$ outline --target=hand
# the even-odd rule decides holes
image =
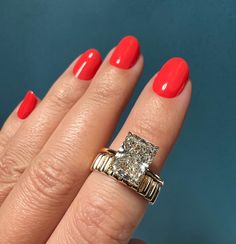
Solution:
[[[4,124],[0,133],[0,243],[105,243],[127,243],[142,217],[147,206],[147,201],[138,194],[119,182],[104,174],[90,171],[91,163],[101,148],[108,143],[124,108],[129,100],[143,67],[143,58],[140,53],[138,40],[133,37],[125,37],[107,56],[101,65],[101,55],[94,49],[88,50],[75,60],[56,82],[41,101],[35,96],[33,92],[29,92],[25,98],[12,113]],[[172,58],[162,67],[161,71],[150,80],[144,88],[122,128],[109,147],[117,150],[129,131],[134,133],[159,146],[160,150],[151,167],[153,171],[160,171],[180,131],[191,96],[191,84],[187,77],[189,72],[187,63],[182,58]]]

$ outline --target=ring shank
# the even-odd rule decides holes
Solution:
[[[115,158],[116,151],[108,148],[102,148],[100,152],[97,156],[93,162],[91,166],[91,170],[93,170],[101,172],[113,177],[114,178],[130,187],[130,188],[134,190],[139,194],[143,196],[149,203],[153,204],[155,201],[160,191],[160,190],[164,183],[160,177],[159,176],[148,169],[142,179],[138,187],[131,185],[126,181],[123,179],[118,178],[116,175],[114,175],[110,167]]]

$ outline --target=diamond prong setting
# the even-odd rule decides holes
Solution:
[[[153,144],[134,134],[129,132],[121,146],[115,155],[115,159],[111,165],[110,168],[114,176],[120,180],[125,182],[134,187],[138,187],[144,176],[146,172],[153,160],[159,148]]]

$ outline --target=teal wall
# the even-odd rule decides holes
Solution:
[[[236,0],[156,0],[144,1],[134,0],[130,1],[100,0],[71,0],[67,1],[57,0],[13,0],[0,2],[0,77],[1,81],[0,98],[0,122],[2,123],[9,113],[22,97],[27,89],[33,89],[38,95],[42,97],[54,81],[70,62],[79,54],[88,48],[94,47],[100,50],[104,56],[110,48],[114,46],[121,37],[128,34],[136,35],[140,39],[145,60],[145,70],[136,90],[132,101],[125,113],[124,119],[131,105],[147,81],[166,59],[172,56],[180,55],[187,59],[191,68],[191,77],[193,84],[193,95],[191,107],[182,132],[177,144],[169,158],[163,173],[166,183],[157,204],[149,209],[135,236],[145,239],[149,243],[173,243],[190,244],[204,243],[221,244],[236,243],[236,145],[235,141],[236,135],[236,101],[235,97],[236,91],[235,67],[236,63]]]

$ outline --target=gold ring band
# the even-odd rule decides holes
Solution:
[[[100,172],[104,173],[109,176],[111,176],[117,180],[125,184],[145,198],[149,203],[153,204],[155,201],[160,191],[160,190],[164,183],[162,179],[156,174],[147,169],[140,182],[138,186],[134,186],[124,179],[117,176],[112,170],[112,163],[113,163],[115,159],[116,151],[108,148],[102,148],[100,152],[97,156],[93,162],[91,166],[91,170],[99,171]]]

